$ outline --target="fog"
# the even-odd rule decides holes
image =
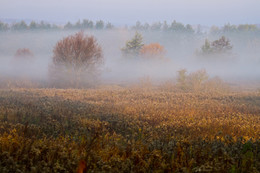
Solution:
[[[188,72],[193,72],[201,69],[205,69],[210,77],[218,76],[225,81],[231,84],[246,83],[256,83],[259,87],[260,75],[260,48],[260,36],[236,35],[226,35],[233,47],[231,55],[227,57],[223,56],[215,57],[200,57],[196,55],[196,51],[200,50],[206,38],[212,41],[219,38],[219,36],[213,36],[209,34],[195,34],[191,35],[183,34],[176,34],[159,31],[140,31],[143,37],[144,44],[158,43],[164,47],[166,51],[164,60],[145,60],[138,58],[129,59],[123,56],[121,49],[124,47],[127,41],[132,39],[135,34],[135,30],[119,29],[112,30],[87,30],[83,32],[87,35],[93,35],[102,48],[104,56],[104,61],[99,79],[99,84],[124,84],[140,82],[141,78],[149,77],[155,84],[171,80],[176,80],[177,71],[181,69],[187,69]],[[52,63],[53,49],[56,43],[63,38],[77,32],[76,30],[70,31],[63,30],[55,31],[28,31],[24,32],[20,31],[16,32],[0,32],[0,77],[7,77],[24,79],[24,78],[36,81],[48,81],[48,66]],[[14,56],[16,51],[21,48],[27,48],[31,50],[34,55],[34,60],[27,62],[16,62]]]
[[[80,19],[86,18],[92,20],[101,20],[109,21],[117,25],[129,25],[133,24],[138,20],[149,23],[159,21],[165,20],[169,22],[174,20],[181,21],[182,23],[209,25],[223,25],[229,22],[235,24],[243,24],[245,23],[260,24],[260,15],[259,11],[260,1],[256,0],[194,0],[144,0],[139,1],[135,0],[88,0],[76,0],[72,1],[66,0],[61,1],[55,0],[23,0],[25,1],[17,0],[11,0],[5,1],[1,0],[0,13],[0,19],[22,19],[43,20],[51,22],[65,22],[70,21],[74,22]]]
[[[201,69],[205,69],[210,77],[217,76],[229,83],[259,83],[260,67],[260,39],[259,32],[255,34],[245,32],[239,33],[224,34],[230,41],[233,48],[231,54],[212,57],[203,56],[203,57],[197,55],[206,39],[213,41],[219,39],[222,35],[218,34],[214,35],[204,32],[209,31],[209,27],[213,25],[221,27],[228,23],[239,25],[240,24],[254,24],[259,27],[260,21],[260,14],[259,12],[260,0],[213,0],[209,1],[203,0],[160,0],[125,1],[119,0],[76,0],[72,2],[68,0],[59,1],[57,0],[41,0],[37,1],[31,0],[21,1],[17,0],[1,1],[0,12],[0,21],[7,22],[11,27],[14,22],[18,22],[24,19],[28,24],[33,20],[39,23],[42,20],[48,23],[54,23],[59,25],[63,25],[69,21],[73,23],[79,20],[86,19],[96,21],[102,19],[105,23],[110,22],[117,27],[112,30],[86,30],[85,34],[94,36],[103,49],[104,61],[98,81],[102,84],[122,84],[135,83],[148,76],[155,84],[166,81],[172,81],[176,80],[177,72],[181,69],[186,69],[190,73]],[[61,39],[79,31],[62,29],[58,30],[30,30],[24,31],[11,29],[0,33],[0,78],[8,78],[39,81],[44,83],[48,83],[50,75],[48,70],[52,61],[54,45]],[[134,25],[136,21],[152,24],[158,21],[166,21],[169,25],[174,20],[181,22],[185,25],[190,24],[194,28],[201,24],[202,33],[189,34],[158,31],[139,31],[143,37],[144,44],[157,43],[163,46],[166,51],[163,60],[155,60],[153,59],[145,60],[138,57],[129,59],[123,56],[121,49],[125,46],[126,42],[132,39],[136,31],[129,28]],[[22,48],[28,48],[34,55],[34,60],[27,62],[17,61],[14,56],[17,50]]]

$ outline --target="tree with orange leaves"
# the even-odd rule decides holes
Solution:
[[[158,43],[150,43],[152,44],[145,45],[141,48],[140,53],[142,57],[147,58],[164,58],[165,50],[163,46]]]

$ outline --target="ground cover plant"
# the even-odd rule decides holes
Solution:
[[[130,87],[109,86],[100,88],[83,90],[75,89],[1,89],[0,94],[0,172],[117,172],[260,172],[260,97],[259,92],[249,91],[207,92],[180,90],[178,86],[168,89],[163,86],[143,87]]]

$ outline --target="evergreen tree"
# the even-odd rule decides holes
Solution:
[[[122,47],[122,52],[126,55],[132,55],[136,56],[139,55],[140,50],[143,46],[144,45],[143,43],[143,39],[142,35],[137,32],[136,31],[134,38],[126,43],[126,45],[123,49]]]
[[[104,22],[101,20],[100,20],[96,22],[96,27],[95,25],[96,29],[104,29]]]

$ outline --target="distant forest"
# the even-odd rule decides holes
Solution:
[[[68,22],[64,25],[51,24],[43,21],[39,22],[31,21],[30,23],[26,23],[24,20],[10,24],[0,21],[0,31],[11,31],[34,30],[65,30],[82,29],[82,30],[86,29],[107,30],[116,28],[112,23],[101,20],[94,22],[87,19],[81,20],[83,21],[78,20],[78,21],[74,23]],[[193,34],[203,33],[202,27],[199,24],[195,27],[189,24],[185,24],[178,22],[174,21],[171,23],[167,23],[166,21],[162,22],[156,22],[151,24],[147,23],[141,23],[138,20],[134,26],[126,27],[124,28],[132,30],[150,31],[154,31],[179,32]],[[260,27],[254,24],[245,24],[235,25],[227,24],[222,27],[213,26],[209,29],[209,33],[214,34],[234,33],[247,32],[260,34]]]

